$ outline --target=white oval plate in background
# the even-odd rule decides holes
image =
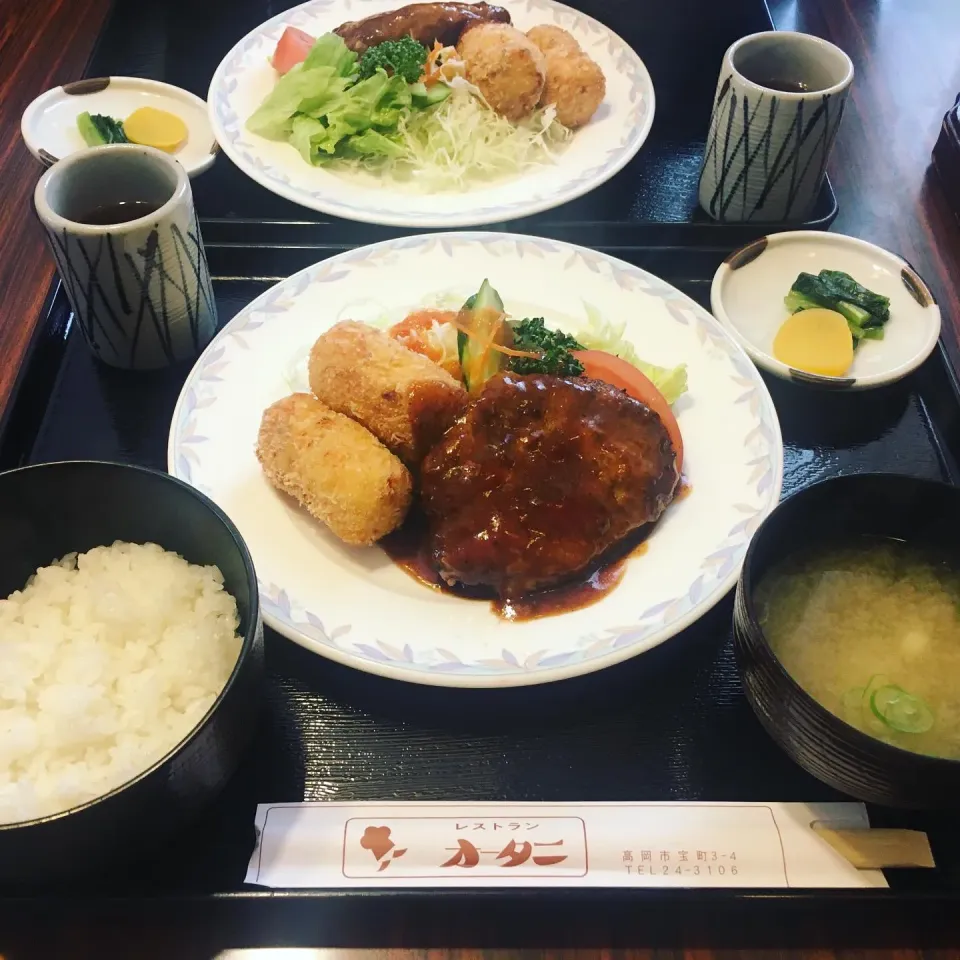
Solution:
[[[268,60],[285,28],[291,25],[318,37],[343,23],[404,6],[402,0],[312,0],[272,18],[237,43],[216,69],[208,94],[211,121],[218,141],[231,160],[245,173],[266,188],[304,207],[352,220],[406,227],[459,227],[501,222],[547,210],[582,196],[612,177],[637,153],[649,133],[654,117],[654,87],[644,64],[626,42],[596,20],[553,0],[501,0],[518,28],[525,30],[542,23],[557,24],[572,33],[586,53],[600,65],[606,77],[606,98],[591,121],[576,133],[554,164],[543,164],[515,177],[466,191],[425,194],[372,179],[355,179],[307,164],[291,144],[272,142],[245,131],[245,123],[273,87],[277,76]]]
[[[140,107],[149,106],[176,114],[185,122],[188,132],[187,141],[172,156],[180,162],[191,177],[206,171],[215,160],[218,149],[209,121],[206,103],[189,91],[158,81],[127,77],[103,77],[79,80],[47,91],[32,102],[21,117],[21,133],[28,148],[34,156],[48,166],[87,146],[77,127],[76,118],[83,112],[106,115],[122,121]]]
[[[778,501],[782,478],[782,444],[777,416],[766,388],[750,360],[709,314],[680,292],[641,269],[599,253],[555,241],[490,232],[413,236],[352,250],[311,266],[268,290],[231,320],[209,346],[187,379],[174,412],[168,446],[168,470],[210,496],[235,522],[249,547],[257,570],[265,621],[276,630],[314,652],[365,671],[400,679],[454,687],[497,687],[546,682],[597,670],[642,653],[679,632],[711,608],[734,585],[752,533]],[[663,365],[687,364],[689,388],[675,407],[685,446],[684,474],[692,490],[669,507],[649,538],[646,552],[630,560],[620,585],[592,607],[516,624],[497,618],[488,602],[467,600],[423,586],[397,567],[379,547],[348,548],[267,482],[253,453],[263,409],[305,384],[306,354],[317,336],[337,321],[396,322],[417,306],[467,298],[487,277],[512,311],[525,316],[533,310],[566,330],[585,321],[587,309],[627,320],[626,334],[646,361]]]
[[[938,340],[941,322],[940,311],[929,288],[905,260],[870,243],[848,236],[818,231],[794,231],[768,235],[730,254],[715,274],[710,292],[713,313],[760,367],[783,378],[832,388],[863,389],[890,384],[912,372],[930,355]],[[882,340],[865,340],[856,348],[852,367],[843,378],[826,377],[795,370],[773,357],[773,340],[789,313],[783,301],[800,272],[817,274],[824,269],[845,271],[863,286],[890,299],[890,312]]]

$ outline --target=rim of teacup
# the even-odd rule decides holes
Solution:
[[[68,229],[74,234],[100,235],[106,233],[122,233],[139,227],[143,227],[164,217],[182,201],[189,191],[189,177],[185,169],[176,159],[156,148],[138,144],[108,144],[79,150],[56,162],[40,177],[34,192],[34,206],[37,214],[46,225],[55,229]],[[64,217],[53,208],[48,199],[51,184],[69,173],[70,168],[89,162],[99,155],[115,156],[123,153],[149,156],[157,160],[173,171],[176,181],[171,196],[156,210],[142,217],[114,224],[99,225],[89,224]]]
[[[724,54],[724,64],[738,79],[745,86],[757,92],[773,94],[780,100],[800,100],[815,96],[826,96],[840,93],[852,83],[855,71],[853,63],[848,54],[835,44],[816,36],[798,31],[769,30],[757,32],[740,38],[731,45]],[[845,71],[842,80],[826,88],[800,92],[782,91],[759,84],[745,76],[734,64],[735,55],[744,46],[761,38],[793,41],[826,50],[836,55],[845,63]]]

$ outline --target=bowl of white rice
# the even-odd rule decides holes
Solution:
[[[263,643],[256,577],[247,547],[228,517],[200,492],[166,474],[134,466],[93,462],[65,462],[27,467],[0,475],[0,881],[42,881],[75,872],[92,872],[120,859],[142,856],[197,816],[224,786],[237,767],[256,727],[262,680]]]

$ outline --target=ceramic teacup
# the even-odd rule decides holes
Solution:
[[[34,194],[36,212],[42,223],[80,329],[95,355],[109,366],[139,370],[160,368],[197,356],[215,334],[217,316],[208,267],[187,173],[178,161],[156,149],[132,144],[115,144],[83,150],[55,163],[40,179]]]
[[[827,161],[842,117],[854,71],[850,58],[839,48],[819,38],[801,33],[773,31],[746,36],[733,44],[723,57],[699,184],[699,204],[713,218],[722,221],[798,221],[810,214],[824,178]]]

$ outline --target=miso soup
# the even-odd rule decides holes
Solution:
[[[784,667],[801,687],[829,711],[869,735],[913,752],[960,760],[960,575],[938,555],[888,540],[862,539],[851,545],[796,554],[771,569],[759,582],[755,595],[757,615],[772,648]]]

